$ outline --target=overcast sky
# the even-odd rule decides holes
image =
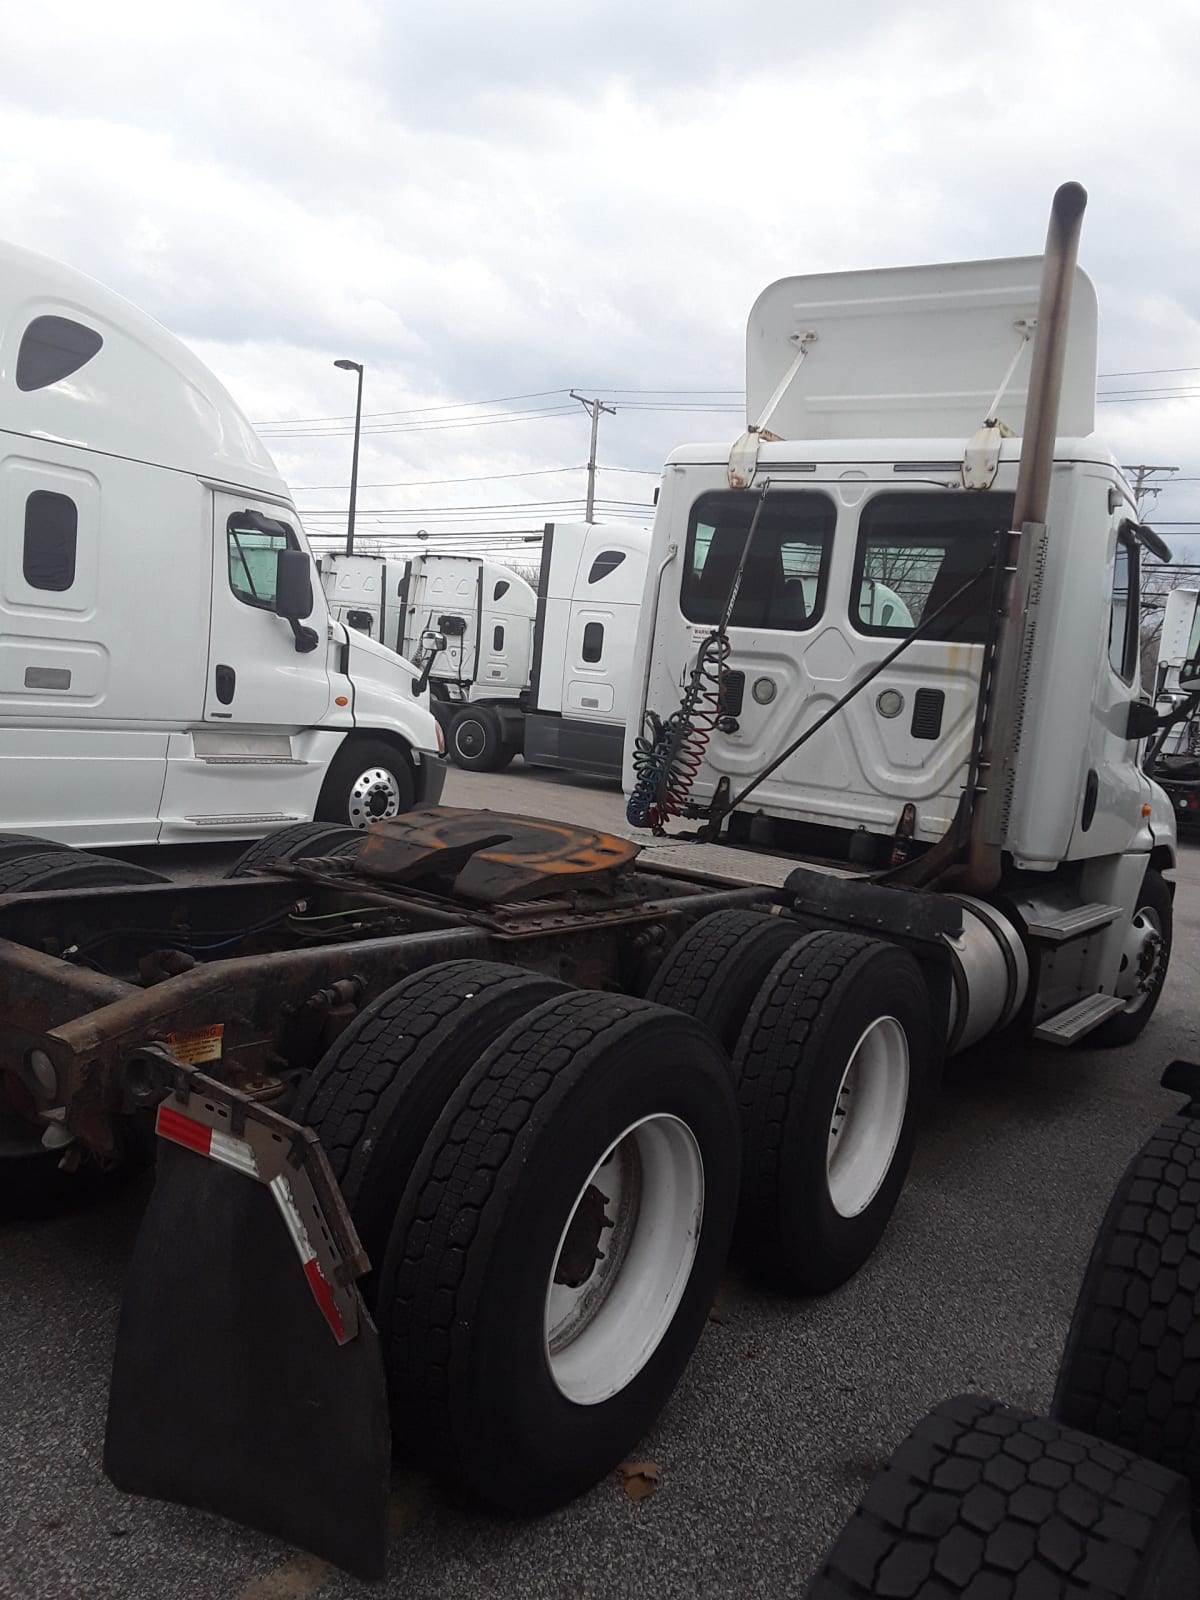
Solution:
[[[413,507],[395,526],[446,526],[444,507],[479,506],[477,526],[540,526],[552,501],[571,511],[584,493],[581,469],[587,453],[587,418],[564,391],[606,395],[619,409],[601,422],[600,460],[615,470],[600,479],[605,502],[648,502],[662,457],[674,444],[740,432],[737,412],[641,409],[661,390],[664,405],[738,405],[747,310],[765,283],[792,273],[1040,251],[1052,189],[1072,177],[1090,190],[1082,256],[1101,296],[1101,368],[1104,391],[1182,388],[1199,398],[1138,397],[1100,407],[1101,426],[1125,461],[1179,465],[1181,482],[1160,496],[1159,522],[1200,518],[1200,217],[1196,205],[1200,10],[1183,0],[981,8],[950,0],[815,6],[779,0],[739,8],[709,0],[463,0],[435,7],[377,0],[205,0],[205,4],[0,0],[0,209],[8,238],[82,267],[143,306],[201,353],[256,421],[341,417],[315,437],[271,433],[270,446],[317,533],[345,500],[354,379],[330,364],[340,355],[366,363],[359,527],[370,532],[376,508]]]

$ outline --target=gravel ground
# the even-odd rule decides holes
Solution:
[[[119,1293],[145,1190],[134,1186],[84,1214],[41,1224],[0,1222],[0,1360],[7,1375],[0,1460],[0,1595],[22,1599],[293,1600],[358,1596],[453,1597],[779,1596],[797,1593],[882,1458],[924,1409],[948,1393],[975,1388],[1033,1408],[1043,1407],[1090,1239],[1118,1174],[1140,1141],[1178,1102],[1157,1086],[1161,1069],[1173,1056],[1200,1052],[1196,989],[1200,965],[1200,851],[1186,846],[1177,879],[1176,944],[1171,975],[1156,1017],[1135,1048],[1120,1053],[982,1047],[952,1063],[943,1094],[927,1120],[906,1194],[878,1253],[852,1283],[826,1298],[799,1302],[761,1293],[731,1269],[695,1361],[640,1454],[659,1463],[662,1484],[651,1498],[633,1504],[612,1480],[562,1511],[532,1524],[495,1519],[467,1509],[415,1471],[394,1478],[389,1580],[373,1591],[277,1543],[200,1514],[119,1496],[102,1478],[100,1459],[106,1383]],[[621,828],[621,800],[613,785],[537,774],[518,765],[501,777],[451,772],[446,800]],[[236,851],[212,846],[153,857],[171,871],[192,878],[221,871]],[[712,853],[674,846],[675,859],[716,870]]]

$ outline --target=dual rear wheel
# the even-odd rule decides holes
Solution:
[[[702,1332],[728,1249],[739,1191],[740,1137],[727,1056],[713,1035],[696,1021],[636,998],[571,990],[553,980],[494,963],[463,961],[428,969],[405,980],[368,1007],[314,1071],[294,1111],[318,1132],[377,1271],[364,1285],[382,1336],[397,1449],[434,1465],[492,1504],[526,1513],[544,1511],[573,1497],[617,1465],[647,1429],[675,1387]]]

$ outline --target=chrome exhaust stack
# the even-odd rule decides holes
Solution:
[[[1040,551],[1046,536],[1046,517],[1054,455],[1071,300],[1087,191],[1072,182],[1060,186],[1054,197],[1046,240],[1012,527],[1008,538],[1002,594],[1003,613],[995,668],[988,683],[979,769],[982,798],[972,812],[965,876],[954,886],[985,894],[997,885],[1001,872],[1001,849],[1012,808],[1033,638],[1030,610]]]

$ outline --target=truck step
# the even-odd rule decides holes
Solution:
[[[1085,997],[1046,1019],[1035,1028],[1034,1037],[1039,1040],[1062,1045],[1071,1044],[1095,1029],[1110,1016],[1122,1010],[1126,1003],[1122,998],[1103,994],[1094,994]]]
[[[1039,910],[1035,919],[1026,924],[1031,938],[1051,943],[1059,943],[1075,938],[1111,923],[1121,914],[1122,907],[1096,902],[1059,911],[1049,907]]]

